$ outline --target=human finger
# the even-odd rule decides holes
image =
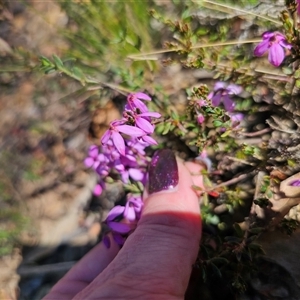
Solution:
[[[71,299],[78,293],[91,283],[94,279],[97,276],[106,268],[115,257],[119,251],[119,245],[116,244],[113,239],[110,239],[110,246],[111,247],[107,248],[102,241],[96,246],[75,265],[57,284],[53,287],[51,291],[43,300],[58,299],[62,299],[66,300]]]

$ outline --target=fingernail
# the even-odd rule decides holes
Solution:
[[[178,184],[179,179],[177,162],[174,154],[171,150],[167,149],[162,149],[155,152],[155,153],[150,164],[149,171],[149,183],[148,190],[149,194],[171,189],[175,188]]]

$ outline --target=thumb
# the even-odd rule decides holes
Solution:
[[[167,277],[171,278],[169,289],[173,293],[181,294],[185,292],[191,272],[192,266],[196,259],[199,248],[199,244],[201,235],[201,222],[198,198],[192,187],[193,183],[193,179],[188,169],[181,161],[177,161],[172,151],[167,149],[164,149],[157,152],[153,158],[149,170],[149,195],[145,195],[143,213],[136,230],[128,242],[128,248],[141,243],[142,251],[152,258],[153,261],[147,259],[150,270],[161,278]],[[198,174],[201,166],[188,164],[188,168],[194,171],[198,168]],[[199,185],[203,183],[199,176],[195,177],[200,183],[194,182]]]

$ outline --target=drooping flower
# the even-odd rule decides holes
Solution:
[[[256,46],[254,50],[254,55],[259,56],[261,56],[268,51],[269,51],[268,58],[269,62],[273,65],[277,67],[283,62],[285,56],[285,52],[284,49],[291,49],[292,45],[287,42],[285,36],[282,34],[278,32],[266,32],[262,34],[263,41]]]
[[[223,103],[225,108],[228,112],[232,112],[233,111],[235,107],[235,103],[234,102],[231,98],[231,96],[236,95],[237,95],[242,92],[242,88],[239,86],[234,84],[230,84],[228,85],[224,82],[217,82],[214,87],[214,91],[209,94],[208,97],[212,102],[213,107],[214,106],[219,106],[222,101]]]

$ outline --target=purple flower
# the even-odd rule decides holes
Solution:
[[[269,50],[269,52],[268,59],[270,63],[277,67],[283,62],[285,55],[284,47],[286,49],[291,49],[292,46],[289,43],[288,44],[284,35],[278,32],[266,32],[262,34],[263,41],[256,46],[254,50],[254,55],[259,56],[261,56]]]
[[[127,202],[125,206],[120,206],[120,205],[113,207],[107,216],[105,222],[110,228],[114,239],[117,244],[121,246],[123,245],[125,241],[127,236],[136,228],[137,222],[140,218],[143,206],[143,202],[141,196],[142,195],[137,195],[127,194]],[[107,248],[111,247],[110,246],[110,240],[108,236],[106,236],[103,241]]]
[[[226,110],[229,112],[231,112],[234,110],[235,104],[233,100],[231,98],[232,95],[236,95],[242,92],[242,88],[239,86],[234,84],[230,84],[228,85],[224,82],[217,82],[214,87],[214,91],[209,94],[207,98],[211,100],[213,106],[219,106],[221,102],[222,101]]]
[[[103,136],[101,140],[102,145],[107,143],[109,139],[112,139],[114,145],[120,154],[125,155],[125,144],[124,139],[120,133],[120,132],[134,137],[140,137],[146,134],[145,133],[142,129],[141,129],[137,127],[128,125],[123,125],[123,121],[115,121],[111,122],[109,130],[106,131]]]
[[[140,100],[151,101],[151,99],[147,94],[140,92],[136,92],[138,93],[133,93],[128,95],[127,99],[127,103],[125,107],[126,110],[130,110],[134,111],[135,109],[139,109],[141,113],[148,112],[148,110],[147,106]]]
[[[244,118],[244,115],[241,113],[229,113],[230,118],[232,123],[232,127],[238,127],[240,123]]]
[[[135,221],[140,219],[141,212],[143,207],[143,202],[141,196],[134,196],[130,195],[125,206],[124,212],[123,215],[128,221]]]
[[[123,114],[124,118],[126,118],[129,123],[132,123],[144,131],[145,133],[150,134],[154,132],[154,126],[155,125],[151,124],[150,117],[157,118],[161,117],[161,114],[160,114],[156,112],[152,112],[138,113],[131,111],[125,111]]]
[[[126,207],[122,206],[118,205],[118,206],[113,207],[110,212],[109,212],[105,221],[106,224],[115,232],[122,234],[127,234],[136,227],[136,224],[124,223],[123,223],[119,221],[123,219],[123,215],[125,208]]]
[[[122,247],[125,242],[126,238],[126,237],[116,232],[112,232],[112,235],[115,242],[121,247]],[[108,235],[105,235],[103,238],[103,242],[107,249],[109,249],[111,245],[111,243],[110,239]]]
[[[300,180],[298,179],[293,181],[288,185],[295,187],[300,187]]]
[[[99,150],[98,146],[94,145],[93,145],[89,147],[88,156],[84,161],[85,166],[89,168],[92,167],[95,169],[99,166],[102,156],[103,155],[99,154]]]

